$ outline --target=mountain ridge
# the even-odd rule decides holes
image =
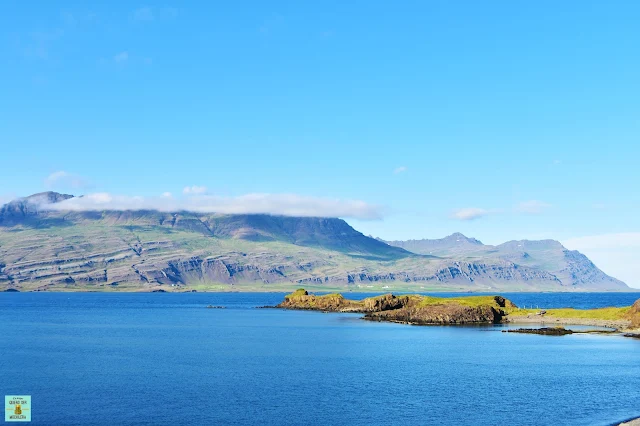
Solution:
[[[37,290],[151,290],[155,288],[176,288],[182,291],[219,289],[236,290],[250,289],[271,290],[287,289],[303,284],[308,288],[384,291],[389,289],[474,291],[506,290],[527,291],[626,290],[625,285],[601,272],[583,254],[570,252],[567,256],[574,259],[561,264],[542,265],[538,255],[527,257],[517,250],[484,245],[479,241],[457,233],[435,242],[438,254],[411,250],[365,236],[341,219],[256,215],[207,214],[186,212],[165,213],[151,210],[103,211],[67,211],[46,209],[47,205],[70,199],[72,195],[47,192],[12,201],[0,207],[0,289]],[[448,254],[443,252],[459,246],[463,248]]]
[[[458,255],[466,258],[501,259],[513,262],[521,265],[542,268],[552,273],[563,282],[585,285],[599,282],[622,283],[621,281],[609,276],[596,267],[586,256],[578,251],[566,249],[560,242],[552,239],[540,240],[511,240],[498,245],[485,245],[476,239],[467,237],[460,233],[455,233],[441,239],[429,239],[398,241],[386,241],[391,245],[404,248],[415,253],[439,256],[447,256]]]

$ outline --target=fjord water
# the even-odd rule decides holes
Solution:
[[[151,424],[420,424],[605,425],[640,415],[640,340],[605,335],[538,336],[500,332],[505,326],[435,326],[421,327],[362,321],[360,315],[257,309],[253,307],[279,303],[284,294],[201,294],[0,293],[0,393],[32,396],[33,424],[73,425]],[[624,293],[594,294],[521,294],[506,294],[515,303],[549,308],[571,306],[584,308],[631,305],[640,295]],[[208,305],[224,305],[228,309],[204,309]]]

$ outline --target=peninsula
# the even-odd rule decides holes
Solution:
[[[285,296],[284,301],[275,307],[284,309],[363,313],[366,320],[392,322],[417,325],[524,323],[536,323],[542,325],[574,325],[578,324],[609,327],[617,330],[629,332],[640,332],[640,298],[631,307],[613,307],[584,310],[568,308],[550,309],[543,311],[519,308],[511,301],[501,296],[469,296],[446,298],[418,295],[397,295],[389,294],[357,300],[346,299],[340,294],[314,295],[303,289],[299,289]]]

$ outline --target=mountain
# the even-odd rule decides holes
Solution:
[[[0,225],[8,226],[12,224],[20,224],[37,217],[41,206],[57,203],[74,197],[68,194],[61,194],[49,191],[49,192],[38,193],[27,197],[14,200],[0,207]]]
[[[429,239],[398,241],[384,241],[393,246],[399,247],[415,253],[430,254],[438,256],[447,256],[456,255],[477,250],[479,246],[484,246],[481,242],[474,238],[469,238],[460,233],[456,233],[441,239]]]
[[[107,290],[138,291],[159,289],[187,291],[195,290],[284,290],[302,285],[312,290],[409,291],[448,290],[452,291],[535,290],[561,291],[580,290],[626,290],[625,285],[601,272],[583,255],[541,242],[526,242],[526,251],[516,242],[494,247],[458,233],[440,240],[424,240],[389,243],[365,236],[338,218],[289,217],[255,214],[228,215],[185,212],[131,211],[69,211],[62,208],[71,195],[46,192],[13,201],[0,207],[0,289],[35,290]]]
[[[387,243],[413,252],[445,257],[454,257],[471,261],[481,260],[505,261],[539,270],[544,270],[554,275],[565,285],[588,290],[623,288],[627,286],[620,281],[607,275],[599,269],[582,253],[566,249],[560,242],[552,240],[528,241],[530,240],[510,241],[496,246],[486,245],[473,238],[468,238],[458,232],[442,239],[428,240],[388,241]]]

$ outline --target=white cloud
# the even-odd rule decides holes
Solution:
[[[89,187],[89,182],[84,178],[78,175],[64,171],[57,171],[52,173],[44,179],[44,184],[47,189],[62,188],[67,188],[80,189]]]
[[[583,253],[588,257],[600,268],[606,273],[623,281],[631,287],[640,288],[640,262],[637,261],[640,256],[640,232],[628,232],[626,233],[615,233],[578,237],[565,240],[561,243],[567,248],[573,250],[578,250]]]
[[[480,208],[471,207],[473,208],[464,208],[453,211],[452,217],[459,220],[474,220],[492,213],[492,211]]]
[[[110,204],[113,200],[113,197],[108,193],[94,193],[77,199],[84,201],[85,202],[89,202],[97,206]]]
[[[532,214],[539,214],[552,206],[545,202],[537,200],[530,200],[522,202],[515,206],[515,211],[519,213]]]
[[[401,167],[397,167],[394,171],[394,174],[398,174],[407,171],[407,167],[403,166],[399,166]]]
[[[344,200],[303,196],[292,194],[250,194],[233,197],[226,197],[202,195],[191,196],[179,199],[164,197],[137,197],[113,195],[108,193],[94,193],[86,196],[69,199],[59,203],[41,206],[54,210],[89,211],[116,210],[155,210],[167,212],[186,211],[201,213],[245,214],[267,214],[289,216],[318,217],[340,217],[367,220],[382,219],[382,212],[380,207],[357,200]]]
[[[193,194],[195,195],[202,194],[206,193],[207,189],[208,188],[204,186],[200,186],[194,185],[190,187],[184,187],[183,190],[183,194]]]
[[[129,57],[129,55],[127,51],[123,51],[115,55],[114,58],[113,58],[116,63],[121,63],[127,61]]]
[[[164,197],[168,198],[172,197],[172,193],[170,192],[164,192],[163,194],[162,192],[162,197]]]

